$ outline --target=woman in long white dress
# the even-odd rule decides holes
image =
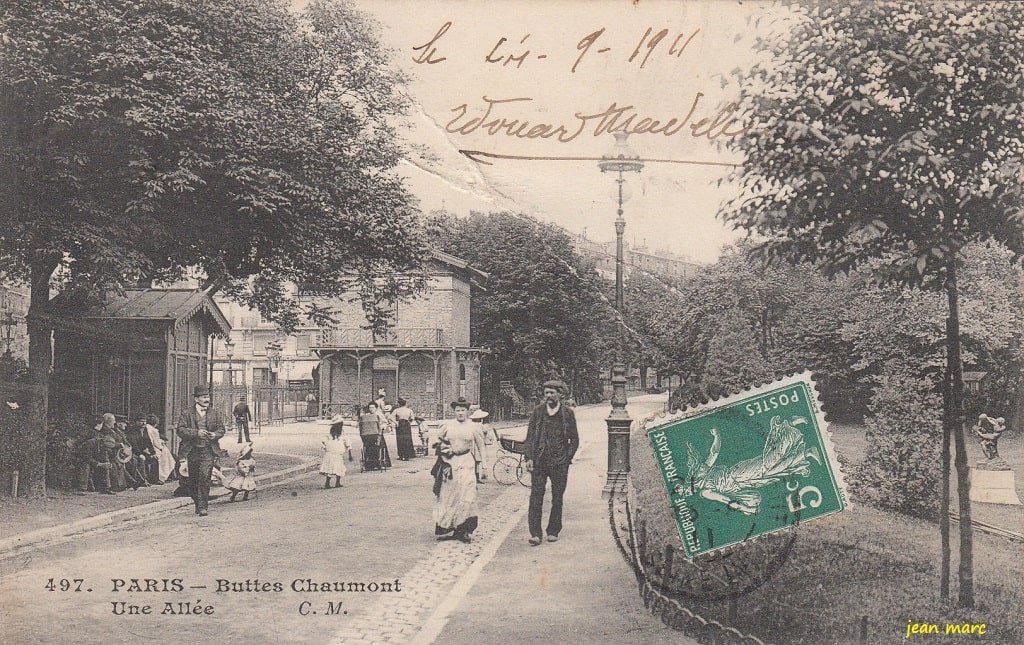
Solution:
[[[175,466],[175,459],[166,441],[162,439],[156,426],[158,420],[155,415],[148,415],[145,427],[148,436],[154,447],[158,465],[157,467],[158,483],[164,483],[173,471]]]
[[[482,437],[473,423],[468,418],[470,404],[465,398],[461,397],[451,404],[457,417],[446,422],[439,430],[437,448],[440,459],[434,470],[437,499],[433,514],[435,532],[441,539],[450,538],[469,543],[478,523],[476,504],[477,490],[475,450],[482,451]]]

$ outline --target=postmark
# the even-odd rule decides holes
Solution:
[[[646,421],[644,427],[651,442],[686,557],[696,558],[844,510],[851,506],[811,373],[803,372],[711,403]]]

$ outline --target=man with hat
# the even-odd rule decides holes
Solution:
[[[547,541],[556,542],[562,527],[562,507],[569,466],[579,446],[579,439],[574,410],[561,402],[568,387],[560,380],[549,380],[542,385],[544,402],[536,407],[531,414],[524,449],[525,465],[531,476],[531,492],[528,513],[529,528],[531,535],[529,542],[534,547],[542,542],[542,519],[543,501],[547,480],[551,480],[552,499],[547,531]]]
[[[191,492],[195,505],[195,512],[202,517],[208,514],[209,495],[215,458],[219,449],[219,439],[225,435],[225,426],[217,411],[210,408],[211,399],[208,387],[204,385],[196,385],[193,392],[194,404],[180,416],[176,430],[181,440],[178,457],[187,462]]]
[[[232,410],[238,435],[237,443],[250,442],[249,428],[249,424],[252,420],[252,415],[249,407],[246,401],[246,397],[242,395]]]

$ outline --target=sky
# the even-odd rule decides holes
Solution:
[[[739,99],[734,70],[754,60],[752,16],[772,10],[765,4],[720,0],[673,2],[603,0],[458,2],[356,0],[355,5],[380,23],[382,43],[392,51],[393,63],[411,77],[407,90],[414,104],[401,134],[413,151],[399,169],[424,211],[442,208],[462,215],[472,210],[510,210],[531,215],[601,242],[615,239],[616,184],[614,175],[600,173],[596,160],[616,144],[611,132],[601,131],[602,115],[618,115],[618,124],[635,113],[630,126],[639,127],[645,117],[660,121],[654,132],[632,133],[627,144],[646,159],[732,163],[739,160],[717,146],[730,132],[742,130],[743,120],[728,111],[729,102]],[[730,166],[648,162],[639,174],[626,174],[626,238],[629,243],[670,251],[698,262],[714,262],[722,246],[741,236],[715,217],[722,202],[734,194],[731,184],[717,185],[731,170]],[[492,166],[474,162],[459,151],[468,150],[533,159],[490,159]],[[688,126],[705,118],[708,126],[723,115],[711,132],[695,132]],[[536,126],[534,138],[507,135],[508,129],[522,135]],[[502,117],[517,124],[499,132]],[[535,158],[581,157],[587,160],[555,160]],[[484,124],[493,124],[496,134],[487,133]],[[708,136],[726,130],[714,142]]]

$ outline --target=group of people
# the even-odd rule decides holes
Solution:
[[[210,490],[217,462],[223,453],[218,443],[227,431],[219,412],[211,407],[210,391],[203,385],[193,389],[194,404],[177,420],[176,432],[180,440],[177,459],[157,428],[157,418],[151,414],[129,428],[112,414],[104,414],[80,444],[77,488],[111,494],[123,490],[164,483],[178,474],[186,493],[192,497],[197,515],[208,516]],[[469,544],[478,525],[476,503],[478,483],[485,480],[491,431],[482,422],[489,415],[462,396],[450,403],[455,417],[443,422],[431,446],[436,457],[431,472],[436,503],[432,514],[438,539],[455,539]],[[562,402],[567,387],[560,381],[547,381],[543,387],[544,401],[532,411],[524,444],[525,467],[531,472],[531,491],[528,514],[531,545],[540,545],[546,532],[548,542],[558,541],[562,526],[562,504],[569,468],[580,442],[573,408]],[[357,411],[364,470],[383,469],[392,465],[384,434],[394,428],[399,460],[410,460],[416,456],[411,427],[417,417],[404,399],[398,399],[398,408],[391,409],[380,392],[378,398]],[[249,410],[242,401],[233,411],[238,431],[238,446],[233,469],[221,477],[234,502],[240,492],[245,502],[256,489],[254,449],[248,435]],[[354,447],[344,435],[344,420],[340,415],[332,418],[329,437],[324,440],[320,472],[325,478],[325,488],[339,488]],[[542,531],[542,509],[548,479],[551,483],[551,508],[546,530]]]
[[[251,417],[244,403],[234,409],[239,432],[239,443],[233,468],[222,475],[218,461],[228,454],[219,447],[219,439],[225,435],[225,425],[218,412],[210,408],[211,399],[208,387],[200,385],[193,389],[194,404],[180,416],[175,427],[180,442],[176,456],[158,428],[158,418],[154,415],[140,416],[130,425],[107,412],[98,418],[93,428],[79,441],[76,486],[76,490],[113,494],[129,489],[159,485],[176,479],[180,483],[174,495],[187,495],[193,499],[196,514],[203,516],[208,514],[211,485],[215,479],[230,491],[233,502],[241,492],[244,502],[256,488],[253,446],[248,437],[248,421]],[[240,410],[245,413],[243,421],[238,418]]]
[[[106,494],[115,494],[126,490],[163,484],[171,477],[175,467],[175,459],[167,443],[157,428],[158,420],[155,415],[139,415],[129,428],[128,422],[118,420],[112,413],[105,413],[96,419],[93,426],[79,441],[77,448],[77,469],[75,487],[80,492],[96,492]]]
[[[362,444],[363,470],[381,470],[391,467],[390,451],[384,438],[384,434],[394,430],[396,437],[397,458],[402,461],[410,460],[417,456],[412,437],[412,423],[417,420],[415,414],[404,399],[398,398],[396,409],[386,403],[383,391],[379,391],[377,398],[363,407],[357,406],[354,411]],[[323,454],[319,473],[326,477],[324,488],[331,488],[331,479],[335,479],[333,487],[341,487],[340,480],[347,472],[344,455],[351,461],[353,445],[343,436],[344,416],[338,413],[330,421],[330,437],[323,442]]]
[[[531,491],[528,514],[531,545],[536,546],[543,542],[542,523],[543,500],[549,478],[551,482],[551,507],[546,532],[548,542],[556,542],[562,529],[563,496],[567,485],[569,467],[579,446],[579,439],[575,416],[571,407],[561,402],[568,388],[561,381],[554,380],[543,383],[544,402],[535,408],[530,417],[524,448],[525,467],[531,472]],[[477,486],[481,479],[480,466],[486,451],[486,436],[481,423],[474,423],[471,412],[472,406],[463,396],[450,403],[456,417],[441,425],[434,448],[437,458],[431,473],[434,477],[435,508],[432,514],[438,539],[455,539],[468,544],[479,523],[476,506]]]

